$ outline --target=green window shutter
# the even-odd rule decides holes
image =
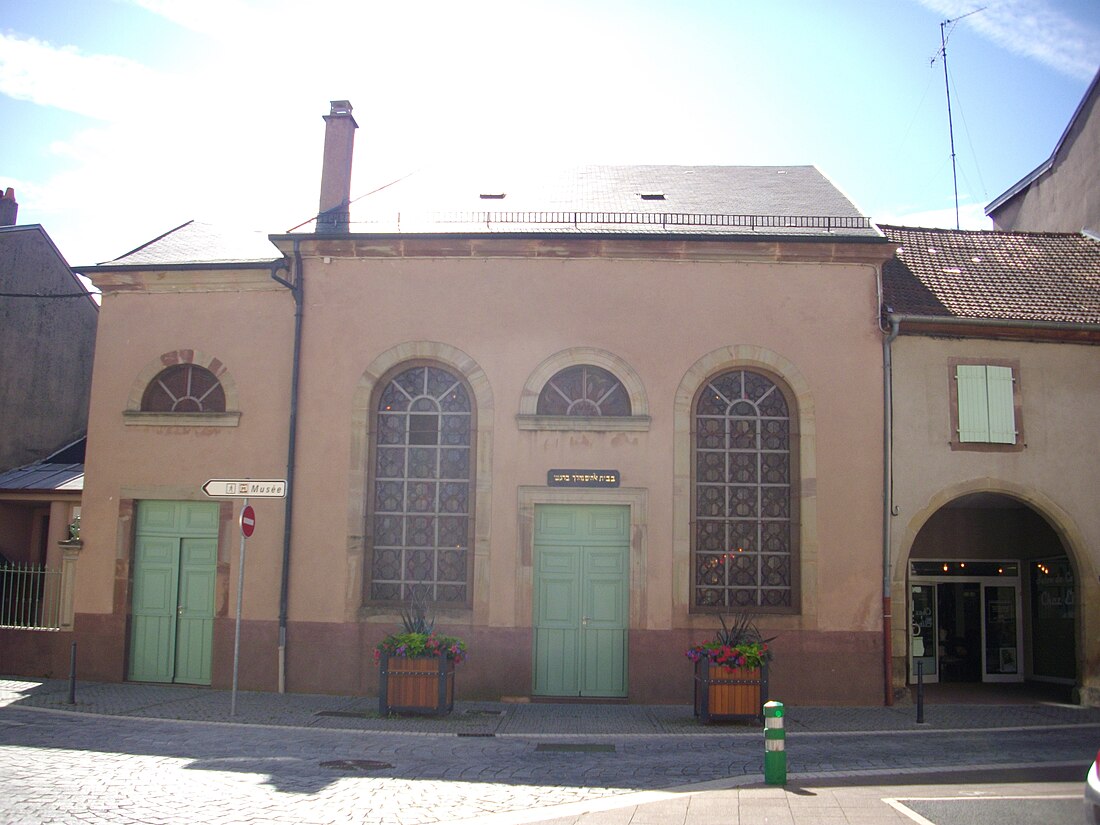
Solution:
[[[986,366],[960,365],[956,369],[956,383],[958,406],[958,434],[960,442],[989,442],[989,409],[987,393]]]
[[[988,366],[986,370],[987,391],[989,415],[989,441],[993,443],[1015,444],[1016,440],[1016,432],[1014,412],[1013,378],[1011,368]]]

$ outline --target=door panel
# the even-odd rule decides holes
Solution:
[[[557,547],[540,551],[538,557],[536,604],[535,667],[535,692],[548,695],[576,695],[578,688],[577,648],[580,617],[579,554],[577,548]]]
[[[129,678],[136,681],[175,682],[194,684],[210,684],[217,556],[218,505],[210,503],[143,501],[138,503],[135,547]]]
[[[183,538],[181,543],[179,601],[177,610],[176,681],[197,684],[210,684],[214,606],[214,592],[217,546],[216,539]]]
[[[984,640],[984,654],[983,681],[1023,681],[1023,674],[1019,664],[1020,641],[1019,616],[1019,593],[1016,585],[982,585]]]
[[[133,594],[130,678],[137,680],[165,682],[171,681],[175,651],[175,619],[178,585],[178,572],[176,564],[178,541],[169,537],[138,537],[136,544],[136,565]]]
[[[925,682],[938,682],[937,657],[938,638],[936,590],[935,584],[912,584],[910,590],[910,652],[911,656],[910,677],[911,684],[918,682],[918,665],[920,665],[921,675]]]
[[[580,696],[626,696],[628,595],[629,507],[552,506],[536,507],[536,564],[534,632],[534,693],[543,695]]]
[[[626,609],[625,566],[625,554],[617,549],[584,548],[583,588],[582,647],[585,656],[583,672],[584,680],[582,694],[590,696],[625,696]]]

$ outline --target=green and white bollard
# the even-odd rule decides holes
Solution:
[[[777,701],[770,701],[764,704],[765,733],[765,759],[764,772],[766,785],[785,785],[787,778],[787,764],[785,748],[784,704]]]

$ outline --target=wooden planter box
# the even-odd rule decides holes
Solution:
[[[446,657],[393,657],[383,654],[380,659],[379,712],[381,716],[396,713],[411,713],[437,715],[447,714],[453,710],[455,661]]]
[[[768,701],[768,678],[767,661],[759,668],[733,668],[713,664],[706,660],[695,662],[694,691],[694,712],[701,722],[763,720],[763,704]]]

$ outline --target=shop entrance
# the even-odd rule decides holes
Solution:
[[[940,507],[921,527],[909,551],[906,573],[908,635],[907,656],[908,681],[914,685],[920,668],[925,682],[966,683],[1042,682],[1069,687],[1077,684],[1079,646],[1076,609],[1078,588],[1071,557],[1052,524],[1025,503],[1000,493],[971,493]]]
[[[910,573],[910,654],[911,681],[915,681],[920,669],[926,682],[1007,682],[1024,680],[1022,669],[1023,638],[1020,617],[1021,594],[1018,562],[937,562],[912,562]]]

